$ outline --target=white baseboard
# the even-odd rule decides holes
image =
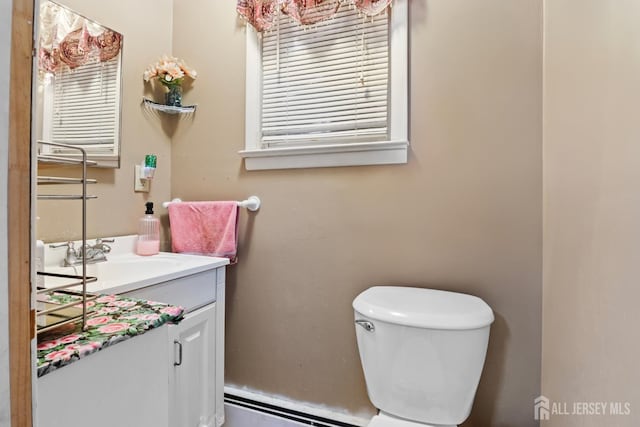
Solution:
[[[323,419],[335,421],[335,426],[346,425],[364,427],[370,422],[370,418],[359,417],[330,408],[314,406],[306,403],[298,402],[268,395],[243,388],[238,388],[231,386],[225,386],[225,394],[238,397],[285,410],[293,411],[313,417],[319,417]],[[235,405],[230,398],[225,403],[225,414],[227,420],[224,427],[294,427],[314,425],[308,422],[298,422],[288,418],[283,410],[283,416],[277,416],[277,409],[272,415],[261,412],[257,405],[255,410],[248,405]],[[332,425],[328,421],[325,425]]]

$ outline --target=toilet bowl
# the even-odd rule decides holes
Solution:
[[[454,427],[462,423],[469,416],[484,363],[488,342],[490,326],[494,319],[493,312],[483,300],[471,295],[430,289],[382,286],[369,288],[355,298],[353,305],[355,316],[357,342],[370,401],[381,412],[373,418],[367,427]]]

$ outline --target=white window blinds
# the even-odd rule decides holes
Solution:
[[[311,28],[303,28],[284,15],[280,16],[278,28],[262,36],[262,148],[315,145],[388,140],[389,68],[389,18],[386,13],[371,18],[360,15],[357,10],[343,6],[334,19]]]
[[[49,140],[59,143],[90,147],[93,153],[105,152],[111,153],[118,147],[119,127],[119,62],[120,54],[113,59],[103,62],[98,61],[84,64],[75,69],[64,67],[56,73],[55,77]]]

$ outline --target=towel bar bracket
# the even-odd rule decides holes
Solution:
[[[251,196],[246,200],[238,202],[239,207],[244,207],[253,212],[257,211],[260,207],[261,203],[261,200],[256,196]]]

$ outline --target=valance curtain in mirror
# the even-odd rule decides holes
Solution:
[[[374,16],[385,10],[393,0],[237,0],[237,12],[252,25],[259,33],[271,29],[280,13],[287,15],[297,22],[302,25],[311,25],[334,17],[340,8],[352,5],[366,16]]]
[[[105,62],[117,56],[120,51],[122,43],[122,35],[96,24],[78,15],[67,9],[50,2],[44,2],[41,7],[40,16],[39,41],[39,68],[46,72],[55,73],[61,64],[65,64],[72,69],[84,64],[95,61]]]

